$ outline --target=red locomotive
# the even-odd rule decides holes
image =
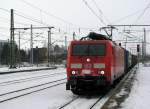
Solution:
[[[124,49],[121,47],[117,45],[112,41],[103,35],[94,33],[90,33],[87,37],[82,38],[82,39],[77,41],[75,40],[71,42],[68,48],[67,65],[67,78],[66,89],[69,90],[71,89],[72,93],[79,94],[79,92],[83,90],[99,88],[102,86],[108,86],[113,85],[114,81],[116,80],[124,74],[125,67],[124,56]]]

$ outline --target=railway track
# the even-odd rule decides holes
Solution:
[[[23,82],[35,80],[45,78],[51,77],[55,75],[56,75],[60,74],[58,75],[62,74],[66,74],[64,73],[52,73],[54,74],[49,74],[37,76],[25,78],[21,79],[17,79],[9,81],[2,82],[1,81],[0,86],[4,86],[18,83],[22,83]]]
[[[81,99],[81,102],[82,102],[81,98],[82,100],[83,98],[78,96],[74,98],[63,105],[58,108],[59,109],[63,109],[67,108],[67,106],[74,104],[72,103],[78,100],[79,103],[80,101]],[[88,106],[89,108],[87,109],[93,109],[93,108],[103,97],[104,96],[100,96],[98,99],[93,102]],[[88,98],[90,97],[88,96],[85,98],[84,99],[84,101],[87,97]],[[90,100],[91,99],[93,98],[90,98]],[[88,104],[87,103],[87,105],[88,105]],[[78,108],[79,108],[79,107],[78,106]],[[88,100],[89,100],[89,99],[88,99]]]
[[[136,70],[136,68],[134,68],[126,75],[125,76],[119,83],[120,84],[117,84],[115,88],[113,88],[108,92],[104,94],[99,96],[95,101],[95,98],[93,97],[88,97],[87,95],[87,98],[85,98],[81,96],[82,97],[76,96],[78,97],[74,98],[63,105],[59,108],[57,109],[65,109],[65,108],[67,109],[75,107],[74,108],[74,109],[81,108],[82,108],[81,104],[82,105],[83,102],[83,105],[88,105],[86,106],[87,108],[88,109],[96,109],[97,107],[99,108],[103,106],[108,100],[116,91],[122,84],[126,79],[127,81],[127,79],[132,77],[132,73],[130,72],[135,72]],[[87,104],[84,104],[84,102],[87,102]],[[80,103],[81,105],[79,105]],[[82,99],[79,99],[80,98]]]
[[[59,109],[63,109],[64,108],[79,98],[79,96],[78,96],[74,98],[60,107],[59,108]]]
[[[0,103],[1,103],[11,100],[21,97],[27,95],[40,91],[50,88],[63,84],[67,83],[66,82],[66,78],[62,78],[64,79],[61,79],[54,81],[41,84],[25,88],[9,92],[1,94],[0,95]]]
[[[96,105],[100,108],[102,108],[107,102],[116,92],[118,89],[119,91],[119,88],[123,85],[124,81],[125,83],[127,79],[128,81],[128,79],[133,77],[134,73],[137,69],[137,66],[136,66],[130,70],[124,77],[115,87],[116,88],[114,88],[107,93],[104,97],[104,99],[103,99],[98,102],[97,103]]]
[[[93,109],[93,107],[105,96],[101,96],[92,104],[94,105],[91,105],[89,109]]]

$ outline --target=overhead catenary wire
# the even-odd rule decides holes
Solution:
[[[16,15],[29,20],[43,25],[48,26],[50,25],[48,24],[40,21],[37,19],[33,18],[29,17],[31,16],[23,15],[24,14],[20,12],[16,10],[15,10],[14,14],[16,14]]]
[[[49,24],[42,22],[37,19],[30,17],[32,16],[25,15],[25,14],[20,12],[16,10],[13,11],[15,11],[14,14],[23,18],[26,19],[30,20],[30,21],[34,22],[47,26],[49,26]],[[10,11],[6,9],[2,8],[0,8],[2,10],[6,12],[10,13]]]
[[[2,8],[0,8],[0,10],[2,10],[6,12],[10,13],[10,11],[6,9]]]
[[[28,5],[29,5],[34,8],[39,10],[47,15],[48,15],[62,21],[63,22],[70,25],[77,27],[78,30],[79,28],[83,30],[90,30],[94,28],[88,28],[79,26],[75,24],[69,22],[63,19],[51,14],[52,13],[46,12],[48,11],[43,10],[36,6],[30,3],[23,0],[20,1],[22,1]],[[23,15],[24,14],[20,12],[16,10],[15,10],[14,14],[16,14],[16,15],[24,18],[37,23],[48,26],[49,24],[42,22],[44,21],[40,22],[42,21],[34,18],[31,18],[31,16]],[[10,10],[4,9],[5,8],[0,8],[0,9],[9,13],[10,13]],[[55,26],[56,27],[58,27],[54,29],[58,29],[57,28],[59,29],[59,27]],[[20,24],[22,23],[18,22],[16,23]],[[24,25],[23,22],[22,24]]]
[[[95,0],[92,0],[98,10],[100,14],[103,14],[102,10],[100,9]]]
[[[43,22],[39,21],[39,19],[31,17],[32,16],[25,15],[25,14],[20,12],[16,10],[13,11],[15,11],[14,14],[18,16],[31,21],[34,22],[44,25],[49,26],[48,24]],[[27,40],[25,37],[24,39],[22,38],[20,39],[25,40],[27,41],[22,44],[23,45],[29,42],[30,40],[31,39]],[[4,11],[10,13],[10,10],[5,9],[1,9]],[[57,40],[57,42],[65,42],[62,40]],[[36,41],[41,42],[41,40],[40,40],[32,40],[34,41],[38,42]],[[6,20],[8,20],[7,18]],[[46,37],[45,39],[47,39]],[[44,39],[43,41],[45,41]],[[56,29],[56,28],[55,27],[55,29]],[[8,35],[8,37],[9,37],[9,36]]]
[[[49,12],[42,9],[37,6],[35,6],[35,5],[24,0],[19,0],[21,1],[27,5],[31,7],[40,11],[40,14],[44,13],[44,14],[54,18],[55,19],[56,19],[62,22],[71,26],[77,27],[78,30],[79,28],[84,30],[88,29],[88,30],[93,29],[91,28],[89,29],[88,28],[80,26],[71,22],[57,16]],[[59,27],[58,26],[58,28],[59,28]]]
[[[98,11],[99,11],[100,15],[104,17],[109,24],[110,24],[110,22],[106,16],[104,14],[102,10],[101,8],[100,10],[100,8],[95,0],[92,0]]]
[[[116,20],[111,22],[111,24],[117,23],[130,18],[131,17],[132,17],[138,14],[144,10],[145,8],[141,9],[140,9],[128,15],[122,17]],[[149,6],[149,8],[150,8],[150,7]]]
[[[40,22],[39,23],[37,19],[33,19],[29,17],[27,17],[18,13],[13,13],[16,14],[18,16],[22,17],[29,20],[34,22],[42,24]],[[20,24],[26,26],[31,24],[27,24],[23,23],[16,21],[18,22],[15,21],[16,24]],[[0,10],[2,10],[8,13],[10,13],[10,10],[4,9],[5,8],[0,8]],[[10,20],[6,18],[0,18],[1,19],[5,20],[6,21],[10,22]],[[15,9],[15,11],[16,11],[16,10]]]
[[[43,12],[45,14],[58,20],[64,22],[65,24],[68,24],[73,26],[80,27],[80,26],[77,25],[63,19],[63,18],[61,18],[47,11],[44,10],[36,6],[33,4],[30,3],[24,0],[21,0],[24,3],[30,6],[33,8],[39,10],[42,13]],[[82,28],[82,27],[81,28]],[[84,28],[84,27],[83,28]]]
[[[16,15],[24,18],[37,23],[47,26],[48,26],[50,25],[44,22],[41,22],[40,20],[33,18],[30,17],[32,16],[25,15],[25,14],[15,10],[14,14],[16,14]],[[59,29],[55,24],[54,26],[55,28],[54,29],[58,29],[59,31]],[[56,27],[57,27],[58,28],[56,28]],[[64,30],[64,32],[65,32],[65,31]]]
[[[34,22],[44,25],[48,26],[48,24],[40,21],[40,20],[36,18],[32,18],[31,16],[26,15],[23,13],[16,10],[15,10],[14,14],[18,16],[31,21]],[[68,36],[72,36],[72,33],[69,33],[63,30],[64,31],[60,33],[61,35],[61,33],[64,34],[64,33]],[[5,9],[1,9],[4,11],[10,13],[10,10]],[[88,28],[81,28],[84,29],[90,29]],[[27,43],[29,41],[24,42]],[[55,29],[57,29],[56,27]],[[92,27],[92,29],[93,29],[93,28]],[[72,30],[72,32],[73,32],[73,31]]]
[[[50,16],[63,22],[69,24],[73,24],[69,22],[64,20],[65,19],[63,19],[52,14],[44,10],[43,10],[40,8],[24,0],[21,0],[22,2],[32,7],[33,8],[37,9],[42,12]]]
[[[41,35],[35,35],[35,37],[34,36],[33,41],[38,41],[42,42],[47,40],[48,38]],[[53,38],[50,39],[54,40],[53,43],[56,42],[64,42],[64,40],[57,39]],[[30,39],[22,38],[19,39],[25,40],[27,41],[23,43],[23,45],[28,42],[30,41]],[[46,40],[44,40],[38,39],[40,40],[34,39],[37,38],[41,38]],[[69,41],[68,40],[68,42],[69,42]]]
[[[13,23],[25,26],[31,25],[29,24],[20,22],[16,21]],[[0,19],[8,23],[10,23],[10,20],[9,19],[0,17]]]
[[[99,20],[103,25],[107,25],[106,24],[101,18],[101,17],[98,16],[96,12],[92,9],[86,0],[82,0],[84,3],[90,10]]]
[[[49,24],[42,22],[37,19],[33,18],[30,16],[23,14],[25,13],[18,12],[20,11],[15,10],[14,14],[23,18],[31,21],[37,23],[47,26],[49,26]],[[10,11],[6,9],[2,8],[0,8],[2,10],[8,13],[10,13]],[[56,28],[55,27],[55,29],[56,29]]]
[[[50,25],[44,22],[41,22],[40,20],[36,18],[32,18],[31,16],[26,15],[23,13],[16,10],[15,10],[14,14],[18,16],[31,21],[42,25],[48,26]],[[78,31],[79,28],[83,30],[90,30],[94,28],[92,28],[79,27],[75,30]],[[8,13],[10,13],[10,10],[4,9],[5,8],[0,8],[2,10]],[[59,31],[60,27],[59,27],[55,25],[54,24],[55,28],[54,29]],[[67,31],[62,29],[60,30],[63,30],[62,33],[66,33],[72,35],[72,33],[65,32]],[[72,31],[73,32],[75,29]],[[72,29],[73,29],[73,28],[72,27]]]
[[[134,24],[137,23],[138,19],[139,21],[145,13],[150,7],[150,1],[146,6],[145,8],[140,15],[139,15],[134,23]]]

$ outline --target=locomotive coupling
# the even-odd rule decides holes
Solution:
[[[66,84],[66,90],[70,90],[70,83],[68,81]]]

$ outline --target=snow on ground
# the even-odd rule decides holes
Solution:
[[[9,67],[2,67],[0,68],[0,72],[4,72],[15,71],[26,70],[39,69],[49,68],[50,67],[39,66],[41,67],[34,66],[32,67],[19,67],[21,68],[18,67],[13,69],[9,69]]]
[[[57,109],[69,101],[71,101],[77,95],[71,94],[73,93],[69,90],[70,91],[66,91],[65,86],[65,84],[64,84],[54,87],[38,92],[28,95],[12,100],[4,102],[5,103],[0,103],[0,109],[10,109],[11,106],[11,109]],[[32,72],[25,72],[13,74],[4,75],[0,75],[0,82],[2,82],[10,80],[26,78],[31,77],[48,74],[58,73],[62,73],[63,74],[54,75],[50,77],[42,79],[40,79],[19,83],[3,86],[0,84],[1,91],[0,89],[0,94],[7,92],[8,92],[26,87],[27,87],[43,83],[56,80],[63,78],[66,78],[66,72],[65,68],[57,68],[59,69],[47,70]],[[78,109],[79,107],[85,109],[85,108],[88,109],[98,98],[99,97],[95,97],[90,99],[85,97],[82,97],[78,99],[80,100],[75,101],[71,106],[67,107],[68,109],[73,108]],[[0,100],[5,98],[5,96],[3,97],[1,97]],[[9,98],[9,95],[8,96]],[[7,99],[7,96],[6,97]]]
[[[94,96],[88,97],[88,95],[84,96],[81,96],[76,100],[71,103],[72,104],[67,106],[63,109],[90,109],[93,104],[98,100],[100,96],[96,95],[98,96]],[[98,107],[97,109],[99,109]]]
[[[1,66],[0,64],[0,72],[4,72],[17,71],[26,70],[39,69],[52,68],[54,68],[54,66],[47,67],[45,66],[47,65],[43,65],[35,66],[37,65],[31,66],[25,66],[27,67],[23,66],[19,68],[19,67],[13,69],[9,69],[9,67],[7,66]],[[60,65],[55,65],[55,66],[60,68],[60,67],[63,68],[66,66],[62,64],[58,64]]]
[[[45,75],[57,73],[64,73],[65,75],[66,71],[65,68],[59,68],[55,69],[45,70],[30,72],[27,72],[15,73],[3,75],[0,75],[0,83],[5,81],[9,81],[13,80],[26,78],[38,76],[43,75]]]
[[[13,73],[4,75],[0,75],[0,82],[13,80],[18,79],[28,78],[31,77],[43,75],[55,73],[66,73],[66,72],[65,68],[59,68],[55,69],[45,70],[30,72],[30,71],[25,72]]]
[[[12,100],[4,102],[5,103],[0,103],[0,109],[45,109],[57,109],[64,104],[77,96],[73,95],[71,91],[66,91],[65,86],[65,84],[63,84],[55,87],[54,87],[41,91],[25,96]],[[150,84],[149,86],[150,80],[150,72],[149,74],[150,68],[150,64],[145,64],[147,65],[140,65],[139,70],[138,68],[137,74],[135,78],[131,92],[129,96],[125,101],[125,102],[121,104],[121,108],[124,109],[149,109],[150,105],[149,99],[150,95]],[[42,71],[30,72],[26,72],[13,74],[5,75],[0,75],[0,81],[8,80],[25,77],[31,77],[34,75],[44,74],[57,72],[65,72],[65,69],[63,68],[58,68],[60,69]],[[79,106],[83,109],[88,108],[90,104],[92,104],[97,98],[97,97],[93,99],[84,98],[81,97],[79,101],[74,101],[74,103],[70,106],[69,106],[66,108],[78,109],[78,105]],[[66,77],[66,75],[64,74],[62,75],[38,81],[36,81],[34,82],[38,84],[38,82],[41,83],[41,81],[47,82],[45,81],[51,81],[62,77]],[[116,96],[124,95],[126,92],[126,91],[122,89],[120,93]],[[17,89],[18,86],[14,84],[10,87],[8,85],[8,89],[10,88],[13,87]],[[31,83],[32,86],[34,83],[33,81],[30,81],[23,84],[24,87],[26,83],[28,84]],[[4,89],[2,90],[6,90],[7,88],[7,87]],[[115,103],[111,105],[116,105]]]
[[[66,91],[65,86],[65,84],[64,84],[54,87],[41,91],[28,95],[12,100],[4,102],[5,103],[0,103],[0,109],[54,109],[59,107],[68,101],[72,99],[75,95],[73,95],[71,91]],[[29,77],[39,76],[39,75],[57,73],[63,73],[59,75],[59,74],[54,76],[54,75],[47,78],[41,79],[43,78],[36,80],[28,81],[20,83],[10,84],[12,85],[1,86],[0,84],[0,93],[3,93],[8,92],[14,90],[20,89],[26,87],[32,86],[34,85],[43,83],[53,81],[64,78],[66,78],[66,76],[65,72],[66,72],[65,68],[57,68],[59,69],[47,70],[31,72],[16,73],[16,74],[0,75],[0,80],[6,81],[9,80],[24,78]]]
[[[122,109],[149,109],[150,107],[150,100],[149,102],[150,94],[150,71],[149,73],[150,69],[150,63],[149,65],[147,64],[143,65],[140,65],[140,67],[137,72],[137,75],[135,79],[134,84],[132,88],[131,92],[129,96],[122,105]]]
[[[27,96],[21,97],[13,100],[7,101],[3,103],[0,103],[0,109],[57,109],[62,105],[71,100],[72,100],[73,96],[74,97],[76,96],[72,94],[71,91],[66,91],[65,86],[65,84],[64,84],[48,89],[38,92],[31,94]]]
[[[66,78],[66,76],[65,69],[63,68],[57,68],[59,69],[51,70],[35,71],[34,73],[32,72],[26,72],[13,74],[5,75],[0,75],[0,87],[1,91],[0,89],[0,94],[16,90],[24,88],[29,87],[40,84],[53,81]],[[17,82],[19,81],[15,82],[14,82],[6,84],[4,83],[3,85],[1,82],[5,82],[9,81],[23,79],[27,79],[25,78],[30,78],[32,79],[27,80],[29,79],[23,81]],[[43,76],[38,78],[31,78],[32,77],[36,77],[39,76]],[[56,74],[54,73],[59,73],[61,74],[51,75],[52,74]],[[42,75],[47,75],[45,76],[43,77],[44,76]]]

